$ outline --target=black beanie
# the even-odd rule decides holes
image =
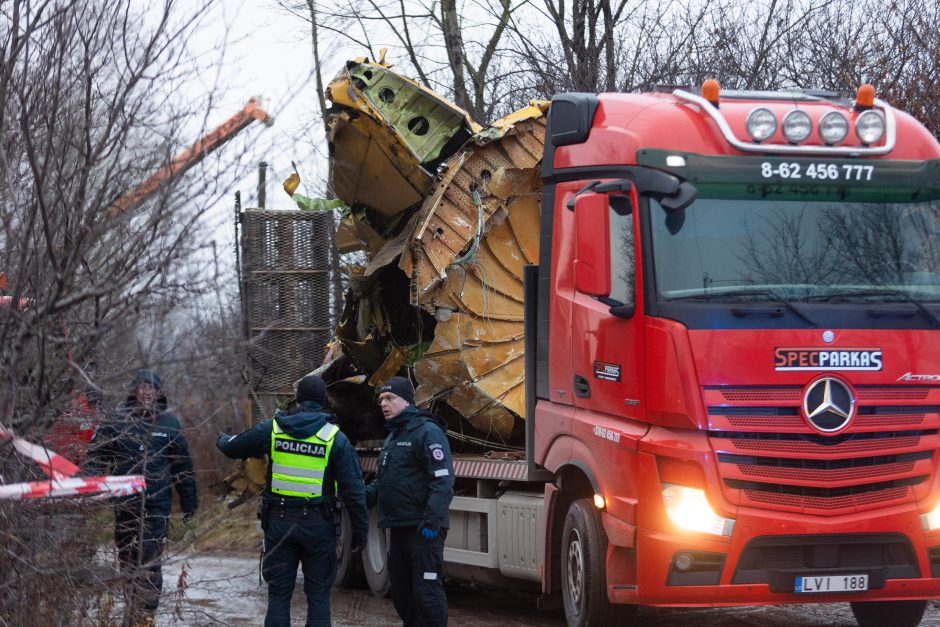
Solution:
[[[380,388],[379,393],[389,392],[407,401],[410,405],[414,405],[414,388],[410,380],[404,377],[396,376],[391,378]]]
[[[161,387],[161,378],[155,371],[147,369],[139,369],[136,373],[131,383],[130,388],[133,389],[137,387],[141,382],[146,382],[152,384],[155,388],[160,389]]]
[[[322,378],[316,375],[307,375],[298,382],[296,393],[296,400],[298,403],[307,402],[313,402],[323,407],[327,407],[326,385]]]

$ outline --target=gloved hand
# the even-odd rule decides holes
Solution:
[[[362,551],[365,547],[367,543],[367,539],[365,535],[354,532],[352,536],[351,545],[351,549],[352,553],[358,553]]]
[[[427,526],[423,526],[420,530],[421,535],[427,540],[433,540],[437,538],[439,534],[437,530]]]
[[[227,434],[222,432],[220,432],[217,439],[216,445],[218,449],[222,450],[223,445],[229,441],[233,436]]]

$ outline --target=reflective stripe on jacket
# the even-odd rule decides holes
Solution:
[[[271,432],[271,492],[280,495],[310,498],[323,496],[323,481],[334,438],[339,429],[335,424],[326,423],[316,434],[304,439],[294,438],[283,431],[275,418]]]

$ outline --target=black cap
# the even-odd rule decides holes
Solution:
[[[410,380],[404,377],[396,376],[391,378],[380,388],[379,393],[389,392],[407,401],[410,405],[414,405],[414,388]]]
[[[296,399],[298,403],[307,402],[313,402],[323,407],[327,406],[326,384],[322,378],[316,375],[308,374],[301,379],[298,383],[296,391]]]

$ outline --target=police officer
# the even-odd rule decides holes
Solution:
[[[351,443],[335,424],[330,423],[331,415],[323,410],[327,403],[325,383],[319,376],[307,375],[297,384],[296,395],[297,406],[292,410],[278,413],[273,417],[236,436],[220,434],[216,446],[228,457],[241,459],[269,455],[267,482],[259,510],[264,534],[263,578],[268,582],[268,604],[265,627],[290,626],[290,606],[299,562],[303,569],[308,626],[330,626],[330,590],[336,576],[336,485],[349,514],[353,529],[352,546],[354,551],[361,550],[365,543],[368,524],[364,498],[364,488],[359,462]]]
[[[167,411],[167,399],[163,392],[159,375],[152,370],[142,369],[137,371],[130,385],[130,394],[118,411],[115,419],[99,424],[90,441],[88,465],[94,474],[145,474],[146,488],[143,493],[113,499],[115,514],[115,539],[122,571],[128,579],[126,586],[125,624],[152,625],[162,589],[161,553],[168,533],[168,520],[171,510],[171,488],[175,487],[185,519],[191,518],[197,509],[197,496],[192,464],[186,440],[181,432],[178,418]]]
[[[414,389],[409,379],[395,376],[379,389],[379,402],[390,434],[386,439],[380,456],[376,478],[366,488],[367,504],[379,506],[379,527],[391,529],[388,563],[393,603],[405,627],[433,627],[447,625],[447,603],[443,585],[443,555],[444,537],[449,526],[448,509],[453,496],[454,479],[450,449],[445,433],[446,423],[429,412],[414,407]]]

